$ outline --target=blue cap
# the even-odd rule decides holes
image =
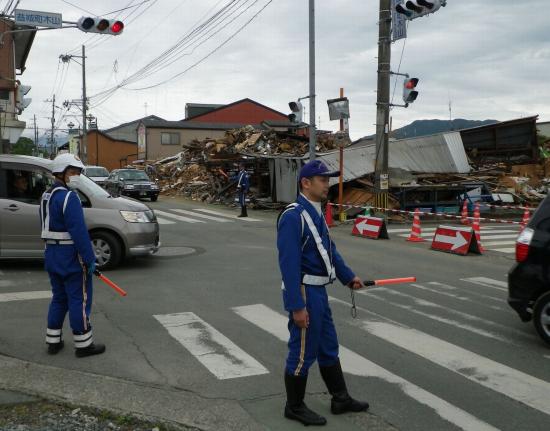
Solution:
[[[314,160],[307,163],[302,167],[300,171],[299,180],[303,178],[307,178],[316,176],[333,177],[338,177],[341,173],[338,171],[329,171],[328,166],[320,160]]]

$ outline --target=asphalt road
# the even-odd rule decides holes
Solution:
[[[548,430],[550,426],[550,349],[538,339],[531,324],[522,324],[506,303],[506,274],[513,263],[512,254],[490,251],[482,256],[458,256],[430,250],[428,243],[413,244],[394,234],[391,240],[369,240],[350,236],[350,225],[333,228],[333,236],[340,251],[357,274],[366,279],[417,276],[416,284],[372,289],[356,295],[357,319],[350,317],[350,290],[335,284],[329,291],[341,347],[341,357],[351,395],[370,401],[372,415],[333,417],[328,410],[329,400],[316,367],[312,369],[308,390],[310,405],[329,417],[328,429],[351,430],[365,429],[436,430]],[[236,401],[259,424],[271,430],[301,429],[282,418],[286,322],[281,300],[280,279],[274,242],[276,213],[250,211],[253,220],[239,220],[225,215],[238,212],[215,206],[208,206],[173,198],[163,198],[152,205],[161,219],[162,252],[157,256],[132,260],[106,274],[128,291],[128,297],[122,299],[96,281],[92,321],[96,340],[107,344],[107,354],[83,360],[75,359],[70,347],[54,358],[45,354],[44,337],[48,298],[0,302],[0,353],[44,365],[93,373],[196,394],[204,399]],[[0,293],[49,291],[48,280],[40,262],[4,261],[0,263]]]

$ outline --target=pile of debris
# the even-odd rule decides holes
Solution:
[[[133,165],[138,168],[143,169],[158,182],[163,195],[182,195],[191,199],[212,202],[233,203],[236,192],[236,176],[238,162],[242,160],[253,160],[258,157],[269,156],[303,157],[309,152],[309,137],[273,130],[257,130],[250,125],[239,129],[227,131],[223,138],[213,139],[195,140],[182,145],[183,151],[173,156],[154,161],[143,161]],[[317,146],[318,152],[332,151],[342,145],[346,146],[352,144],[347,134],[324,133],[317,136]],[[254,192],[250,196],[251,202],[255,201]]]

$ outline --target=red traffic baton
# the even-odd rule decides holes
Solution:
[[[364,281],[363,283],[366,287],[375,286],[379,286],[397,284],[412,283],[417,281],[416,277],[404,277],[406,278],[384,279],[376,280]]]
[[[125,291],[121,288],[115,283],[111,280],[102,274],[99,270],[95,270],[94,273],[98,278],[106,284],[113,289],[123,297],[127,296],[127,292]]]

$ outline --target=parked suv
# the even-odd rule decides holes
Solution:
[[[86,222],[90,235],[98,267],[102,269],[112,268],[118,265],[125,256],[141,256],[155,253],[159,247],[159,226],[153,211],[143,203],[128,199],[113,197],[86,176],[81,176],[81,185],[77,191],[82,203]],[[50,170],[52,162],[50,160],[26,156],[0,155],[0,258],[44,258],[44,243],[41,239],[41,233],[39,215],[39,206],[41,195],[54,183]]]
[[[522,321],[526,322],[532,320],[537,332],[546,343],[550,344],[550,197],[546,197],[539,206],[527,226],[519,236],[516,243],[516,263],[509,272],[508,277],[509,294],[508,303],[518,314]]]
[[[85,175],[97,184],[103,187],[106,179],[109,175],[109,171],[105,167],[99,166],[86,166],[82,173]]]
[[[105,182],[105,189],[115,196],[125,195],[137,198],[150,198],[152,202],[157,201],[158,197],[160,191],[158,185],[151,181],[145,172],[137,169],[116,169],[118,170],[113,170]]]

